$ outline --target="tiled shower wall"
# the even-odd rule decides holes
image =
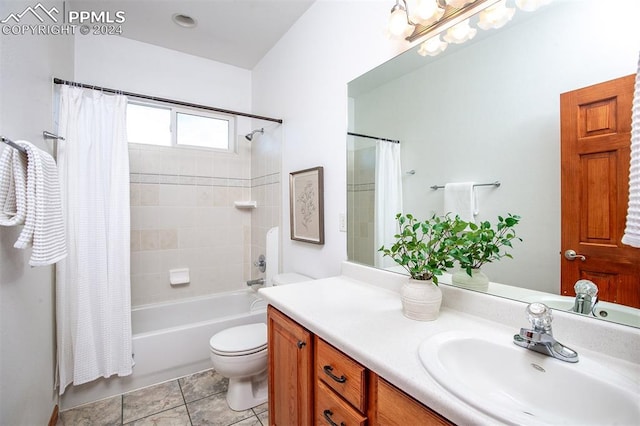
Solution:
[[[193,149],[160,147],[130,144],[131,212],[131,272],[132,302],[133,306],[244,288],[244,282],[251,277],[251,233],[252,211],[234,208],[234,201],[251,200],[251,147],[238,143],[238,153],[224,153]],[[169,271],[173,268],[190,268],[190,284],[174,286],[169,285]]]
[[[268,230],[280,224],[281,189],[282,181],[280,173],[281,165],[281,151],[282,129],[280,125],[265,127],[265,134],[256,136],[250,144],[252,150],[251,161],[251,179],[252,197],[258,204],[258,208],[252,212],[251,229],[251,251],[252,255],[251,270],[251,278],[265,277],[253,264],[261,253],[266,255],[266,235]],[[279,271],[281,260],[276,263],[271,259],[267,258],[267,268],[274,268],[275,271]],[[288,235],[288,230],[280,229],[280,240]]]
[[[349,166],[347,200],[349,216],[348,221],[349,232],[348,249],[348,259],[370,265],[374,264],[374,221],[375,175],[375,147],[366,142],[356,142],[355,149],[348,152],[348,162]]]

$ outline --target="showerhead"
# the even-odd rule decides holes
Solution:
[[[254,130],[250,133],[246,135],[245,134],[245,138],[249,141],[252,141],[253,138],[256,133],[264,134],[264,128],[260,128],[262,129]]]

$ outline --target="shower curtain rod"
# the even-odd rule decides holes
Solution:
[[[227,114],[252,118],[257,119],[274,122],[282,124],[284,120],[247,113],[224,109],[170,99],[135,93],[92,85],[54,78],[52,83],[79,87],[96,90],[109,93],[119,94],[131,97],[135,97],[141,99],[150,100],[177,105],[181,106],[197,108]]]
[[[367,138],[371,139],[380,140],[388,142],[400,144],[400,141],[391,139],[377,137],[364,134],[349,132],[346,133],[349,135],[359,137]]]

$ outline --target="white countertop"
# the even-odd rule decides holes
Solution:
[[[524,316],[524,303],[510,301],[450,287],[443,286],[444,300],[450,299],[451,304],[444,302],[438,320],[429,322],[414,321],[403,316],[397,287],[405,277],[371,269],[361,270],[361,266],[346,265],[347,275],[283,286],[260,289],[260,294],[269,303],[309,330],[410,395],[457,424],[496,424],[496,419],[462,403],[439,385],[424,369],[418,356],[418,347],[427,338],[441,332],[453,330],[481,332],[489,327],[493,333],[510,342],[519,328],[527,325]],[[627,374],[631,371],[640,381],[639,357],[640,333],[629,327],[624,327],[595,320],[596,325],[576,326],[574,315],[565,317],[560,313],[560,326],[555,334],[560,341],[582,353],[605,362]],[[608,338],[602,343],[594,343],[591,348],[579,345],[590,342],[589,336],[585,336],[585,331],[594,328],[601,332],[602,327],[606,328]],[[614,352],[624,350],[621,359],[598,351],[601,347]],[[562,333],[569,328],[576,334],[575,339]],[[477,315],[478,306],[487,313],[486,317]],[[621,343],[621,339],[632,339]]]

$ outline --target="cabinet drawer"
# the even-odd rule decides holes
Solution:
[[[374,375],[371,385],[375,396],[371,396],[373,401],[371,405],[369,414],[373,424],[388,426],[403,426],[410,425],[433,426],[452,426],[453,424],[435,412],[379,377]]]
[[[365,368],[341,352],[322,340],[316,337],[316,359],[315,363],[316,367],[316,377],[330,387],[361,412],[364,412],[366,408],[365,389]]]
[[[319,380],[316,385],[317,389],[316,395],[315,424],[318,426],[364,426],[366,423],[366,417],[363,416],[356,410],[338,396],[323,382]]]

